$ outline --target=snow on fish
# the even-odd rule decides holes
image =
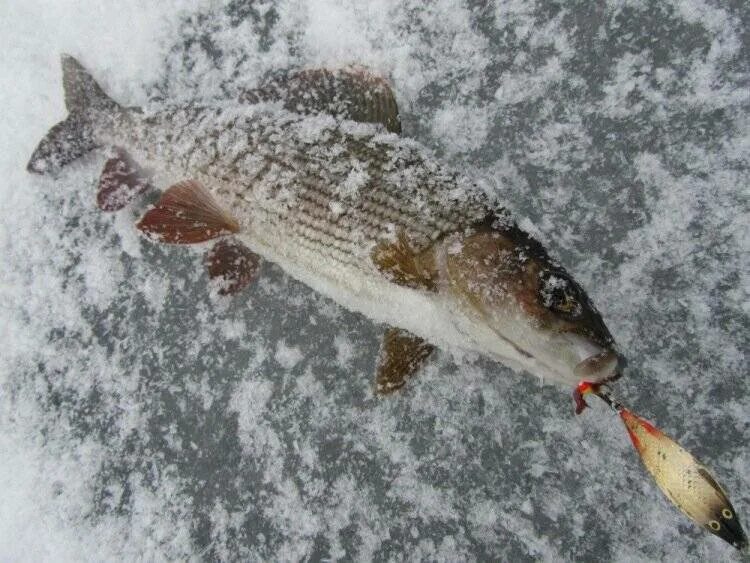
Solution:
[[[400,389],[428,360],[435,347],[468,349],[573,389],[578,413],[586,406],[583,396],[592,392],[614,405],[606,385],[621,376],[626,363],[595,306],[580,285],[530,235],[519,229],[503,206],[469,180],[441,166],[423,145],[402,136],[395,97],[385,80],[358,66],[339,70],[315,69],[277,73],[255,90],[244,92],[234,105],[168,107],[148,112],[122,106],[110,99],[77,60],[63,55],[63,83],[69,116],[51,129],[33,153],[27,167],[31,173],[51,173],[91,150],[103,148],[111,151],[99,181],[97,203],[104,211],[118,211],[163,177],[175,181],[136,226],[154,241],[173,244],[193,244],[216,240],[206,259],[209,276],[221,283],[221,294],[235,294],[256,279],[261,258],[274,262],[291,275],[344,306],[387,326],[375,375],[375,391],[384,395]],[[641,456],[669,498],[694,520],[739,548],[748,542],[726,494],[689,486],[674,495],[669,488],[683,477],[692,457],[668,439],[654,440],[642,420],[620,406],[619,411]],[[668,441],[683,453],[656,464]]]

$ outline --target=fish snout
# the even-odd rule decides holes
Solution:
[[[612,347],[603,347],[578,336],[573,336],[573,345],[579,360],[573,369],[575,376],[582,380],[593,382],[611,381],[619,378],[627,364],[625,357]]]

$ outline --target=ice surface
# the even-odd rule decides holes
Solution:
[[[177,3],[36,0],[0,4],[0,132],[0,250],[0,560],[210,559],[287,560],[735,560],[734,550],[690,524],[660,494],[640,466],[617,419],[598,406],[575,419],[568,393],[477,357],[439,353],[403,393],[384,400],[373,398],[371,378],[382,328],[337,306],[265,263],[260,281],[237,298],[220,298],[207,283],[199,251],[155,246],[137,236],[132,224],[145,202],[110,216],[96,211],[93,189],[105,157],[96,153],[71,165],[57,178],[30,176],[23,168],[37,141],[64,113],[58,57],[66,51],[82,59],[112,96],[128,106],[230,98],[279,68],[361,63],[392,77],[405,131],[506,202],[590,292],[632,366],[617,388],[625,401],[692,450],[726,486],[746,524],[750,518],[750,385],[746,370],[749,349],[750,131],[748,8],[741,3],[612,1],[595,3],[406,1],[338,2],[327,0],[216,3],[185,0]]]

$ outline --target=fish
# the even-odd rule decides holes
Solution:
[[[309,70],[245,93],[234,107],[195,105],[147,111],[123,107],[112,100],[73,57],[62,56],[63,82],[69,117],[52,129],[33,153],[27,168],[34,173],[53,172],[94,147],[116,147],[103,169],[97,197],[102,210],[116,210],[151,182],[143,172],[158,169],[164,178],[181,180],[164,191],[161,201],[139,221],[138,228],[156,241],[187,245],[231,236],[255,255],[280,265],[286,272],[349,309],[414,336],[411,340],[386,338],[382,366],[395,366],[388,356],[396,352],[420,358],[426,346],[471,350],[549,380],[574,387],[583,378],[596,383],[618,376],[621,358],[599,312],[579,284],[537,242],[514,223],[507,211],[469,181],[439,164],[424,146],[387,129],[401,129],[393,94],[376,78],[360,70],[348,70],[339,81],[331,71]],[[330,100],[324,84],[337,81],[360,93],[330,104],[354,108],[350,119],[338,120],[329,114],[296,111],[306,98],[292,95],[286,104],[277,103],[284,82],[290,92],[319,92],[314,100]],[[408,375],[388,373],[392,383],[378,387],[385,392]],[[214,251],[214,263],[223,262],[222,251]],[[407,362],[411,373],[422,361]]]
[[[386,80],[363,67],[285,71],[273,74],[254,89],[243,91],[233,103],[193,104],[142,109],[123,106],[111,99],[75,57],[62,55],[63,83],[68,118],[54,126],[33,152],[26,169],[36,174],[57,174],[65,165],[98,148],[108,152],[97,190],[96,203],[103,211],[118,211],[154,186],[168,186],[135,226],[155,242],[175,245],[213,243],[206,256],[206,270],[224,296],[244,291],[258,277],[262,260],[273,262],[295,278],[343,306],[386,326],[375,370],[374,392],[384,396],[396,392],[418,373],[437,347],[472,351],[573,390],[577,413],[586,408],[584,397],[621,377],[627,363],[592,300],[566,269],[547,252],[543,245],[517,225],[507,208],[469,178],[442,165],[427,147],[403,135],[395,96]],[[684,508],[690,493],[672,498]],[[678,465],[665,466],[667,473],[681,470]]]

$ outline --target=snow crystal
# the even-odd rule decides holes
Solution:
[[[477,149],[485,144],[491,123],[491,113],[487,109],[476,106],[466,106],[447,103],[435,114],[432,130],[432,135],[441,140],[442,144],[449,148],[453,152],[468,152]]]
[[[344,182],[340,187],[340,190],[344,198],[354,199],[361,188],[365,187],[370,179],[369,175],[364,166],[360,163],[355,163]]]
[[[277,342],[274,358],[284,369],[291,369],[301,361],[303,357],[301,350],[297,347],[287,345],[283,339]]]
[[[348,368],[355,355],[355,345],[344,333],[337,335],[333,342],[336,349],[336,364],[344,368]]]

